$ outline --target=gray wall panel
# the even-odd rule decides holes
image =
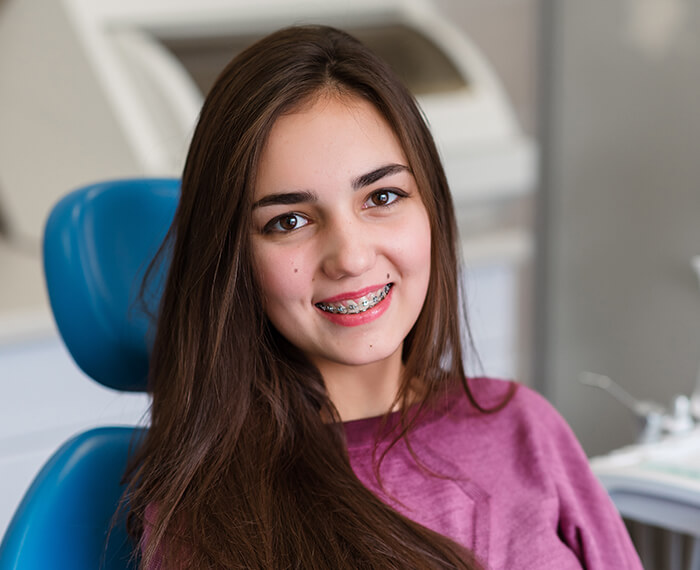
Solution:
[[[597,454],[631,441],[636,431],[632,417],[608,396],[576,383],[580,370],[591,370],[610,375],[638,397],[667,403],[674,394],[691,392],[700,356],[700,289],[690,266],[690,256],[700,254],[700,114],[696,109],[700,96],[700,2],[677,0],[658,2],[596,0],[591,2],[570,1],[546,3],[554,12],[548,86],[551,91],[547,113],[546,208],[547,238],[543,246],[546,276],[544,301],[539,308],[540,324],[546,323],[543,372],[550,397],[570,422],[590,454]]]

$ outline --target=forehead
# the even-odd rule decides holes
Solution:
[[[278,118],[272,128],[262,154],[257,177],[255,192],[256,199],[268,192],[279,191],[289,186],[301,186],[310,189],[346,182],[371,169],[389,163],[409,164],[398,138],[386,120],[372,104],[365,99],[351,95],[323,94],[306,102],[296,110]]]

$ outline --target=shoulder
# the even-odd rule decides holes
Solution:
[[[502,408],[497,411],[484,413],[471,404],[466,396],[454,397],[452,413],[445,417],[443,433],[458,433],[448,450],[450,459],[457,458],[469,480],[481,486],[488,495],[495,523],[505,562],[496,566],[506,568],[515,567],[513,561],[542,555],[538,562],[524,566],[536,568],[555,567],[551,562],[547,565],[544,561],[556,551],[563,557],[569,556],[558,550],[564,543],[584,567],[593,569],[614,568],[641,568],[623,524],[613,505],[591,470],[584,452],[570,427],[550,402],[528,386],[486,378],[469,378],[468,384],[475,401],[482,409],[502,404],[511,390],[515,390]],[[527,525],[519,525],[520,520],[528,520]]]
[[[472,377],[465,380],[477,404],[484,408],[493,408],[506,402],[503,408],[512,414],[542,416],[542,420],[561,421],[561,416],[548,400],[529,386],[513,381],[484,377]]]
[[[565,422],[559,413],[548,400],[530,387],[516,382],[484,377],[473,377],[465,380],[474,401],[470,403],[468,398],[460,398],[465,412],[469,415],[477,413],[495,417],[500,415],[510,420],[526,422],[531,422],[535,425],[550,426],[558,426]]]
[[[496,437],[502,445],[517,449],[520,454],[526,454],[533,458],[544,456],[573,454],[580,458],[582,454],[578,441],[566,421],[547,399],[528,386],[514,382],[482,377],[474,377],[466,380],[474,402],[463,394],[453,400],[453,417],[468,430],[470,434],[483,434],[490,442]]]
[[[593,479],[586,455],[573,431],[564,418],[547,399],[528,386],[517,384],[511,397],[499,411],[480,413],[478,417],[471,412],[473,419],[470,423],[488,441],[498,440],[503,449],[527,463],[529,470],[536,473],[555,487],[562,485],[579,485],[582,479]],[[475,399],[482,407],[502,403],[510,383],[486,378],[473,378],[468,383]]]

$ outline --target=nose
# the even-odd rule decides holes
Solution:
[[[337,279],[361,275],[373,267],[376,259],[376,250],[373,242],[371,229],[355,219],[351,220],[344,219],[336,222],[329,226],[325,239],[324,252],[322,260],[322,270],[330,279]]]

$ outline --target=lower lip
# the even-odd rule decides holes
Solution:
[[[324,317],[335,324],[349,327],[363,325],[378,319],[388,308],[391,301],[394,286],[392,286],[383,300],[373,307],[363,312],[355,314],[347,314],[329,313],[317,307],[315,307]]]

